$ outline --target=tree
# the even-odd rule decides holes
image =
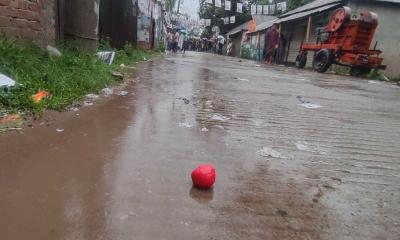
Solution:
[[[201,19],[211,19],[211,26],[207,27],[205,31],[203,32],[202,37],[211,37],[212,35],[211,28],[214,26],[218,26],[222,34],[237,26],[246,22],[251,19],[250,13],[247,9],[243,8],[243,13],[237,13],[236,10],[237,3],[239,3],[239,0],[231,0],[231,11],[226,11],[223,6],[222,8],[217,7],[213,4],[209,4],[204,0],[199,0],[200,4],[199,15]],[[233,24],[224,24],[223,18],[231,16],[236,16],[235,23]]]
[[[289,11],[299,7],[303,5],[307,4],[315,0],[287,0],[287,8]]]

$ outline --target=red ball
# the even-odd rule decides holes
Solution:
[[[216,178],[216,171],[213,165],[209,164],[199,165],[196,169],[193,170],[191,175],[192,179],[192,181],[195,187],[203,189],[208,189],[212,187],[215,182]]]

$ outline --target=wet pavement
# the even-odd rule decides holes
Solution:
[[[98,100],[94,105],[66,113],[49,113],[21,133],[0,134],[0,239],[67,239],[122,239],[230,239],[399,239],[400,233],[400,107],[400,88],[384,83],[280,67],[262,67],[252,62],[206,54],[189,53],[185,56],[176,55],[138,65],[134,80],[125,88],[129,95],[121,96],[115,95]],[[197,165],[206,162],[213,163],[217,169],[217,181],[213,191],[202,191],[192,188],[190,173]]]

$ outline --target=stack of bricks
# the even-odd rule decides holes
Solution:
[[[7,37],[30,40],[42,46],[53,43],[55,41],[56,33],[55,22],[56,10],[54,0],[0,0],[0,35],[4,35]]]

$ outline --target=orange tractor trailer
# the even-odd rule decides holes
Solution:
[[[318,34],[316,43],[304,43],[301,48],[300,52],[296,59],[296,66],[299,68],[304,68],[307,61],[307,53],[310,51],[314,52],[313,67],[317,72],[323,73],[327,71],[332,64],[345,66],[349,66],[351,75],[360,75],[369,73],[373,69],[386,69],[386,66],[382,65],[383,58],[379,57],[381,51],[376,49],[376,43],[374,49],[370,49],[371,44],[378,24],[378,15],[372,12],[362,12],[357,16],[352,16],[350,7],[342,7],[337,9],[331,14],[328,25],[322,28],[317,29]]]

